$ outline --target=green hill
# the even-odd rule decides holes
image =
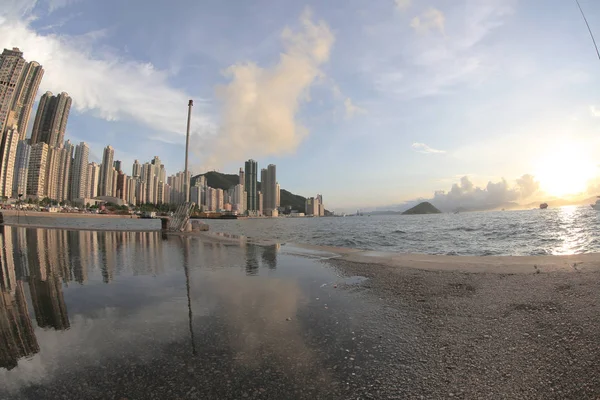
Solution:
[[[216,189],[221,189],[226,190],[233,186],[237,185],[239,182],[239,176],[235,174],[225,174],[214,171],[209,171],[209,172],[191,177],[191,186],[194,186],[197,179],[201,176],[205,176],[207,183],[207,185]],[[304,213],[306,197],[294,194],[284,189],[280,189],[280,203],[282,207],[291,206],[293,209]],[[261,185],[259,181],[257,184],[257,190],[261,190]]]
[[[422,202],[416,206],[402,213],[402,215],[408,215],[429,214],[437,214],[442,212],[439,210],[429,202]]]

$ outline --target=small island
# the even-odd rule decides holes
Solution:
[[[402,215],[411,215],[432,214],[438,214],[442,212],[439,210],[429,202],[422,202],[414,207],[402,213]]]

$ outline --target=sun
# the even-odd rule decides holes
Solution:
[[[540,188],[549,195],[558,197],[570,195],[576,195],[586,191],[588,183],[596,174],[596,166],[589,154],[589,152],[582,143],[569,140],[559,140],[550,146],[535,163],[535,169],[534,176],[540,183]]]

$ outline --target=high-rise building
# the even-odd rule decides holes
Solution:
[[[63,92],[56,96],[53,95],[52,92],[46,92],[41,98],[38,107],[33,127],[31,138],[31,143],[45,142],[51,146],[58,148],[61,147],[65,133],[72,100],[67,93]]]
[[[137,179],[133,177],[127,177],[127,195],[126,202],[131,205],[136,205],[137,202],[136,197],[136,187]]]
[[[25,140],[31,113],[36,96],[44,73],[43,69],[36,61],[26,63],[25,67],[24,67],[14,103],[13,110],[15,111],[17,120],[16,122],[20,133],[20,140]]]
[[[27,184],[27,195],[36,198],[43,198],[45,194],[45,183],[47,163],[48,153],[49,146],[46,143],[42,142],[31,145],[30,159],[29,162]]]
[[[4,136],[5,138],[5,143],[2,154],[0,172],[0,196],[12,197],[14,178],[14,167],[19,139],[19,133],[15,124],[12,127],[7,129]]]
[[[48,146],[48,151],[45,181],[45,185],[44,196],[49,198],[53,200],[58,200],[59,182],[59,176],[61,153],[60,149],[56,148],[52,146]]]
[[[72,169],[74,146],[68,139],[60,150],[60,156],[58,176],[58,196],[56,200],[62,202],[70,199],[70,194],[72,175]]]
[[[117,182],[116,191],[116,197],[117,197],[123,200],[124,202],[128,203],[128,187],[127,183],[128,183],[127,179],[128,179],[127,175],[121,172],[119,172],[116,181]]]
[[[245,185],[245,176],[244,171],[241,167],[239,170],[239,184],[241,185]]]
[[[263,206],[264,200],[263,195],[261,191],[258,191],[257,196],[257,202],[259,206],[257,210],[255,211],[258,211],[258,215],[262,215],[263,213]]]
[[[258,165],[256,161],[251,159],[245,162],[245,182],[244,186],[247,193],[247,211],[256,211],[259,209],[259,205],[257,195],[257,173]]]
[[[316,198],[314,197],[307,198],[305,204],[305,212],[307,216],[325,216],[325,211],[322,195],[317,195]]]
[[[223,210],[224,202],[224,193],[222,189],[216,189],[216,210],[218,211]]]
[[[145,199],[145,203],[155,204],[154,195],[155,191],[154,190],[154,165],[147,162],[142,165],[141,172],[141,180],[145,183],[144,188],[145,186],[146,193],[144,197]]]
[[[27,140],[22,140],[18,142],[15,164],[15,169],[13,181],[13,198],[17,198],[21,195],[25,196],[27,191],[27,183],[29,163],[31,151],[31,147]]]
[[[122,172],[122,164],[120,160],[116,160],[113,162],[113,166],[115,170],[119,173],[120,172]]]
[[[110,145],[104,148],[102,163],[100,170],[99,184],[98,189],[98,196],[112,196],[113,178],[113,170],[114,148]]]
[[[323,200],[323,198],[321,194],[317,194],[316,198],[318,214],[320,217],[325,215],[325,210]]]
[[[85,198],[94,198],[98,196],[98,192],[100,184],[100,176],[101,166],[94,162],[88,164],[88,175],[86,185],[86,194]]]
[[[111,171],[112,175],[112,180],[111,178],[112,185],[110,193],[111,193],[110,196],[117,197],[118,197],[116,192],[117,190],[117,183],[118,173],[113,167]]]
[[[6,128],[16,124],[17,128],[20,133],[20,139],[24,139],[26,134],[29,117],[43,74],[43,69],[38,63],[34,62],[27,63],[23,57],[23,53],[16,47],[11,50],[5,48],[0,57],[0,133],[4,134]]]
[[[139,178],[141,175],[141,165],[137,159],[136,159],[133,164],[132,171],[132,177],[135,178]]]
[[[275,187],[276,195],[276,206],[277,208],[281,206],[280,199],[280,193],[281,191],[279,183],[276,183],[276,189]]]
[[[88,195],[88,175],[89,147],[84,141],[75,147],[75,154],[71,170],[71,179],[70,200],[75,200],[81,198],[86,198]]]

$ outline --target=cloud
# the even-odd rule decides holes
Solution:
[[[230,83],[217,88],[217,95],[222,104],[219,133],[210,142],[195,150],[200,153],[210,152],[205,167],[217,167],[229,161],[239,161],[249,157],[257,158],[263,156],[288,154],[293,152],[308,133],[307,129],[297,120],[297,114],[302,103],[310,101],[309,88],[325,76],[319,67],[327,62],[334,42],[334,36],[325,21],[313,22],[310,10],[306,10],[300,18],[301,29],[295,31],[289,28],[284,29],[281,36],[284,48],[277,63],[270,67],[262,67],[253,62],[234,64],[223,72],[230,79]]]
[[[355,105],[350,98],[346,98],[344,102],[345,110],[346,114],[346,118],[351,118],[356,115],[363,114],[367,113],[367,110],[358,106]]]
[[[405,27],[399,27],[396,22],[379,27],[380,43],[364,53],[363,68],[366,73],[372,74],[376,88],[381,92],[406,99],[411,99],[448,93],[461,85],[476,85],[487,79],[499,68],[495,47],[485,45],[485,39],[502,26],[514,10],[515,0],[495,0],[477,1],[462,1],[463,6],[449,8],[442,20],[433,13],[420,14],[412,23],[413,27],[417,32],[423,33],[427,30],[438,29],[430,27],[431,21],[436,21],[437,26],[443,26],[444,41],[432,34],[421,34],[404,41],[399,46],[398,42],[405,34]],[[390,42],[389,37],[397,38]],[[432,17],[424,18],[424,14]]]
[[[468,176],[464,176],[460,179],[460,183],[454,183],[449,192],[441,191],[436,191],[433,198],[428,200],[434,205],[444,211],[453,211],[457,209],[476,210],[486,210],[498,208],[506,206],[510,203],[529,198],[539,190],[539,182],[535,181],[534,177],[530,174],[526,174],[516,180],[516,184],[511,186],[504,178],[497,182],[489,181],[484,188],[475,186]]]
[[[395,5],[397,10],[402,11],[406,11],[411,5],[411,0],[395,0]]]
[[[600,117],[600,109],[598,109],[595,105],[591,105],[593,106],[590,106],[590,110],[591,116],[596,117]]]
[[[409,25],[418,32],[422,34],[427,33],[432,30],[437,30],[441,33],[444,33],[445,25],[445,17],[443,13],[438,9],[430,7],[419,16],[414,17]]]
[[[526,174],[516,180],[522,198],[527,198],[539,192],[540,188],[540,183],[534,179],[534,175]]]
[[[171,86],[168,81],[168,73],[157,69],[150,63],[124,59],[110,51],[99,52],[93,51],[96,41],[108,33],[101,30],[78,36],[71,36],[51,34],[44,35],[34,31],[30,24],[34,17],[31,4],[17,4],[14,8],[8,7],[9,12],[0,11],[0,46],[9,48],[18,47],[24,52],[24,57],[30,61],[35,60],[44,66],[45,73],[40,86],[40,93],[47,91],[58,92],[67,91],[73,99],[73,107],[77,112],[88,113],[108,121],[123,120],[131,120],[162,133],[181,135],[185,133],[185,123],[186,107],[190,94]],[[202,132],[210,127],[212,123],[209,117],[202,115],[196,106],[193,131]],[[170,140],[163,135],[161,139]]]
[[[417,152],[425,154],[441,154],[446,153],[446,151],[432,148],[424,143],[414,142],[411,146],[412,149]]]
[[[84,0],[48,0],[48,12],[51,13],[59,9],[68,7],[80,2]]]

